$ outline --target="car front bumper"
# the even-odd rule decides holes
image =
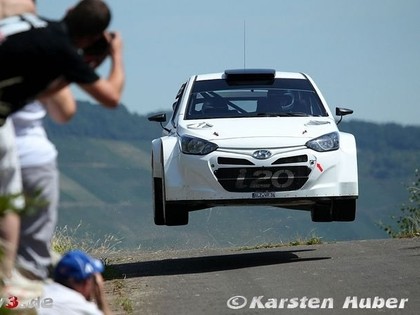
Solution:
[[[347,150],[340,149],[335,151],[318,153],[303,146],[290,148],[270,149],[272,156],[264,160],[259,160],[252,157],[254,150],[221,148],[205,156],[189,155],[184,154],[175,148],[165,167],[165,189],[167,202],[186,203],[201,205],[232,205],[239,204],[292,205],[305,205],[312,204],[319,199],[350,198],[357,198],[358,194],[357,160],[355,147]]]

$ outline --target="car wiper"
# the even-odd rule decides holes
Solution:
[[[257,116],[268,117],[304,117],[309,116],[308,114],[301,112],[286,112],[276,113],[272,113],[268,112],[270,113],[257,113],[256,117]]]
[[[266,112],[260,112],[255,115],[255,117],[280,117],[283,115],[280,113],[274,113],[270,112],[264,113]]]
[[[309,114],[302,112],[289,112],[285,113],[281,113],[287,116],[298,117],[305,117],[310,116]]]

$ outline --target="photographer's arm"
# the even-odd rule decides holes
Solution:
[[[122,41],[121,37],[117,32],[112,35],[108,34],[110,41],[110,46],[111,67],[109,76],[106,79],[102,78],[91,84],[80,84],[80,87],[83,89],[98,101],[106,107],[112,108],[117,107],[120,102],[125,79],[122,52]],[[113,37],[111,41],[111,36]]]
[[[35,13],[35,4],[33,0],[1,0],[0,3],[0,18],[4,18],[9,16],[21,14],[25,12],[28,12]]]

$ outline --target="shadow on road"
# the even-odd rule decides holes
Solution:
[[[122,278],[129,278],[154,276],[173,275],[202,273],[237,269],[288,263],[295,263],[309,261],[331,259],[331,257],[298,258],[297,252],[313,251],[313,249],[304,249],[306,250],[283,251],[272,251],[219,255],[196,257],[167,259],[130,263],[116,264],[112,266],[117,272],[107,280]]]

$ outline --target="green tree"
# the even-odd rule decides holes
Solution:
[[[411,237],[415,237],[420,236],[420,173],[418,169],[415,170],[415,181],[406,188],[409,193],[409,200],[407,204],[403,204],[401,208],[402,213],[397,219],[397,229],[395,229],[390,226],[385,226],[384,229],[390,236],[394,238]]]

